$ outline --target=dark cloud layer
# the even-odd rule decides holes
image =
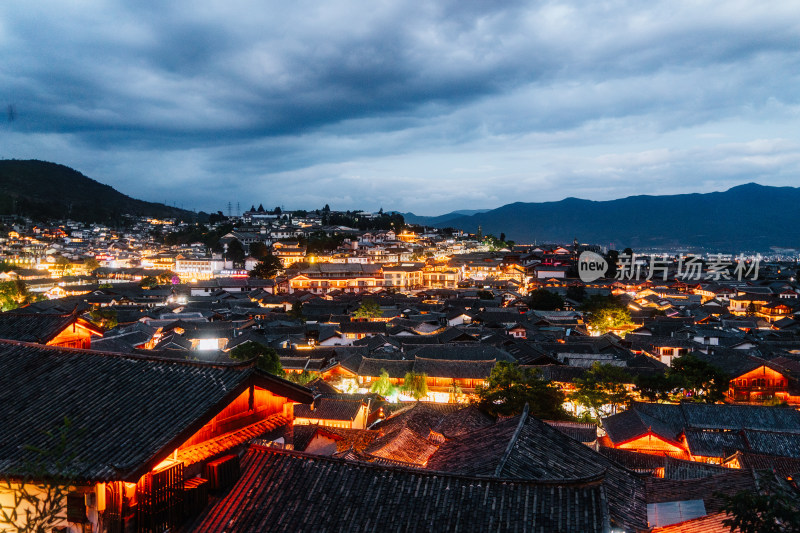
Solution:
[[[603,199],[633,194],[715,190],[746,181],[795,185],[800,158],[798,106],[800,12],[789,2],[512,2],[456,1],[427,3],[387,2],[102,2],[11,1],[0,3],[0,97],[15,108],[14,120],[0,125],[0,156],[60,161],[132,195],[206,210],[222,208],[227,202],[282,204],[292,207],[391,208],[427,213],[575,196]]]

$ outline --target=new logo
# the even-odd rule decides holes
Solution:
[[[604,257],[596,253],[589,251],[584,251],[579,255],[578,266],[579,278],[585,283],[591,282],[603,277],[608,269],[608,264]]]

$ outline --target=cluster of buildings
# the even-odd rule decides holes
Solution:
[[[577,244],[512,246],[496,251],[474,236],[425,230],[396,232],[325,227],[321,215],[292,216],[252,209],[220,240],[224,246],[236,239],[246,250],[259,241],[281,260],[283,270],[273,279],[248,278],[246,268],[193,243],[168,247],[151,236],[182,230],[178,224],[142,220],[125,233],[99,227],[17,228],[0,244],[7,264],[4,280],[20,279],[39,291],[50,280],[46,299],[0,314],[0,393],[6,406],[0,426],[0,473],[9,488],[0,490],[0,506],[21,516],[42,501],[64,501],[43,511],[53,531],[433,531],[726,531],[723,497],[776,485],[795,495],[800,463],[800,297],[796,263],[763,260],[754,280],[718,274],[707,257],[696,280],[681,276],[681,257],[661,257],[665,275],[580,280],[579,254],[600,249]],[[472,403],[500,361],[533,370],[569,395],[597,363],[625,369],[630,404],[609,406],[608,415],[592,422],[540,420],[527,409],[513,417],[493,417]],[[722,403],[646,402],[637,394],[636,377],[665,374],[674,360],[689,353],[725,372],[729,384]],[[604,333],[592,328],[581,304],[594,295],[615,295],[630,315],[630,322]],[[285,373],[277,377],[231,355],[249,342],[274,351]],[[335,250],[311,254],[303,244],[318,231],[346,236]],[[560,295],[558,306],[537,307],[542,289]],[[586,409],[575,400],[564,405],[577,419]],[[421,378],[425,391],[416,395],[404,384]],[[375,383],[392,386],[377,393]]]

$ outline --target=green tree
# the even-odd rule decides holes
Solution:
[[[152,289],[158,286],[158,281],[155,277],[151,276],[146,276],[140,281],[139,286],[143,289]]]
[[[624,368],[612,365],[595,362],[589,370],[580,378],[575,379],[574,384],[575,390],[567,396],[571,401],[585,408],[595,420],[611,415],[615,412],[617,407],[628,403],[630,395],[624,384],[632,383],[632,378]]]
[[[250,243],[248,248],[249,254],[252,257],[260,260],[271,253],[269,249],[263,242],[257,241],[256,242]]]
[[[402,391],[411,396],[418,401],[428,395],[427,379],[427,375],[424,373],[409,372],[404,375],[404,382],[401,387]]]
[[[269,279],[274,278],[277,274],[283,268],[280,259],[271,254],[267,254],[248,274],[250,278]]]
[[[359,308],[353,312],[351,316],[354,318],[378,318],[382,316],[382,311],[378,303],[375,300],[368,298],[363,299]]]
[[[515,362],[498,361],[493,369],[485,386],[477,386],[476,391],[478,398],[478,406],[493,416],[514,416],[522,413],[525,403],[529,405],[531,414],[540,418],[555,420],[564,420],[572,418],[563,407],[565,396],[558,387],[540,377],[539,373],[530,369],[523,369]]]
[[[303,306],[303,302],[293,302],[291,309],[288,313],[288,316],[294,320],[306,321],[302,310]]]
[[[256,358],[256,367],[268,373],[280,376],[284,375],[279,356],[274,349],[252,341],[248,341],[237,346],[231,350],[229,354],[232,359],[243,361],[248,361]]]
[[[100,267],[100,263],[94,257],[90,257],[85,260],[85,264],[87,271],[91,273],[95,270]]]
[[[594,295],[584,300],[580,309],[586,313],[584,320],[587,325],[595,331],[601,334],[611,331],[633,326],[633,321],[627,307],[622,303],[620,299],[614,296],[608,296]]]
[[[640,374],[634,377],[635,389],[644,399],[654,402],[661,401],[668,401],[674,399],[674,395],[678,392],[683,382],[684,381],[677,376],[668,372],[667,373],[647,374]]]
[[[170,271],[169,271],[160,274],[156,277],[158,285],[162,285],[171,284],[176,276],[176,274]]]
[[[395,390],[395,386],[391,383],[389,373],[383,368],[381,368],[381,372],[379,378],[374,382],[370,388],[370,392],[376,393],[384,397],[391,396]]]
[[[455,379],[451,379],[451,384],[448,389],[449,397],[449,403],[458,403],[460,397],[462,393],[462,388],[458,384]]]
[[[96,325],[106,330],[114,328],[118,325],[118,315],[115,309],[100,308],[92,310],[89,314],[90,321]]]
[[[494,295],[492,291],[488,290],[480,290],[476,293],[478,297],[478,298],[482,300],[494,300]]]
[[[586,297],[586,291],[584,285],[572,285],[567,288],[566,294],[566,298],[578,302],[582,302]]]
[[[691,399],[708,403],[714,403],[724,400],[729,386],[729,376],[722,370],[690,353],[673,359],[668,374],[678,380],[679,386],[687,392]]]
[[[284,376],[287,380],[291,381],[300,385],[305,385],[310,382],[314,380],[317,376],[307,370],[303,370],[303,371],[299,373],[295,372],[284,372]]]
[[[38,296],[29,292],[25,283],[21,280],[12,280],[4,282],[0,282],[0,303],[3,311],[8,311],[38,300]]]
[[[233,239],[228,244],[225,259],[232,261],[236,265],[241,265],[244,263],[245,255],[244,249],[240,241]]]
[[[56,257],[55,264],[60,267],[62,277],[63,276],[69,276],[72,272],[72,265],[71,261],[67,258],[63,256],[59,255],[60,256]]]
[[[723,509],[728,516],[723,521],[723,525],[729,527],[731,532],[737,531],[741,533],[787,533],[800,531],[800,498],[794,490],[772,476],[761,476],[759,491],[741,491],[732,496],[716,493],[723,501]]]
[[[564,301],[560,295],[554,292],[543,289],[538,289],[531,292],[528,297],[528,304],[531,309],[536,310],[553,310],[562,309],[564,305]]]

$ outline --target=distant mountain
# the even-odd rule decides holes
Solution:
[[[437,227],[451,226],[475,233],[480,225],[483,233],[498,235],[503,231],[508,238],[520,243],[547,242],[570,242],[575,238],[587,243],[608,244],[613,243],[620,249],[629,246],[635,248],[693,246],[722,251],[767,250],[771,247],[800,248],[800,188],[764,186],[750,183],[721,192],[659,196],[635,196],[609,201],[594,201],[571,198],[553,202],[535,203],[512,203],[490,211],[469,216],[462,216],[435,223]]]
[[[0,214],[22,214],[37,220],[70,218],[74,220],[89,222],[117,222],[122,214],[130,214],[155,217],[173,217],[188,220],[196,219],[198,215],[193,212],[160,204],[133,199],[64,165],[35,160],[0,160]]]
[[[413,213],[401,213],[403,216],[406,223],[438,227],[445,227],[447,226],[446,222],[458,218],[483,213],[490,211],[489,209],[480,209],[476,210],[458,210],[443,215],[435,216],[426,216],[416,215]]]

